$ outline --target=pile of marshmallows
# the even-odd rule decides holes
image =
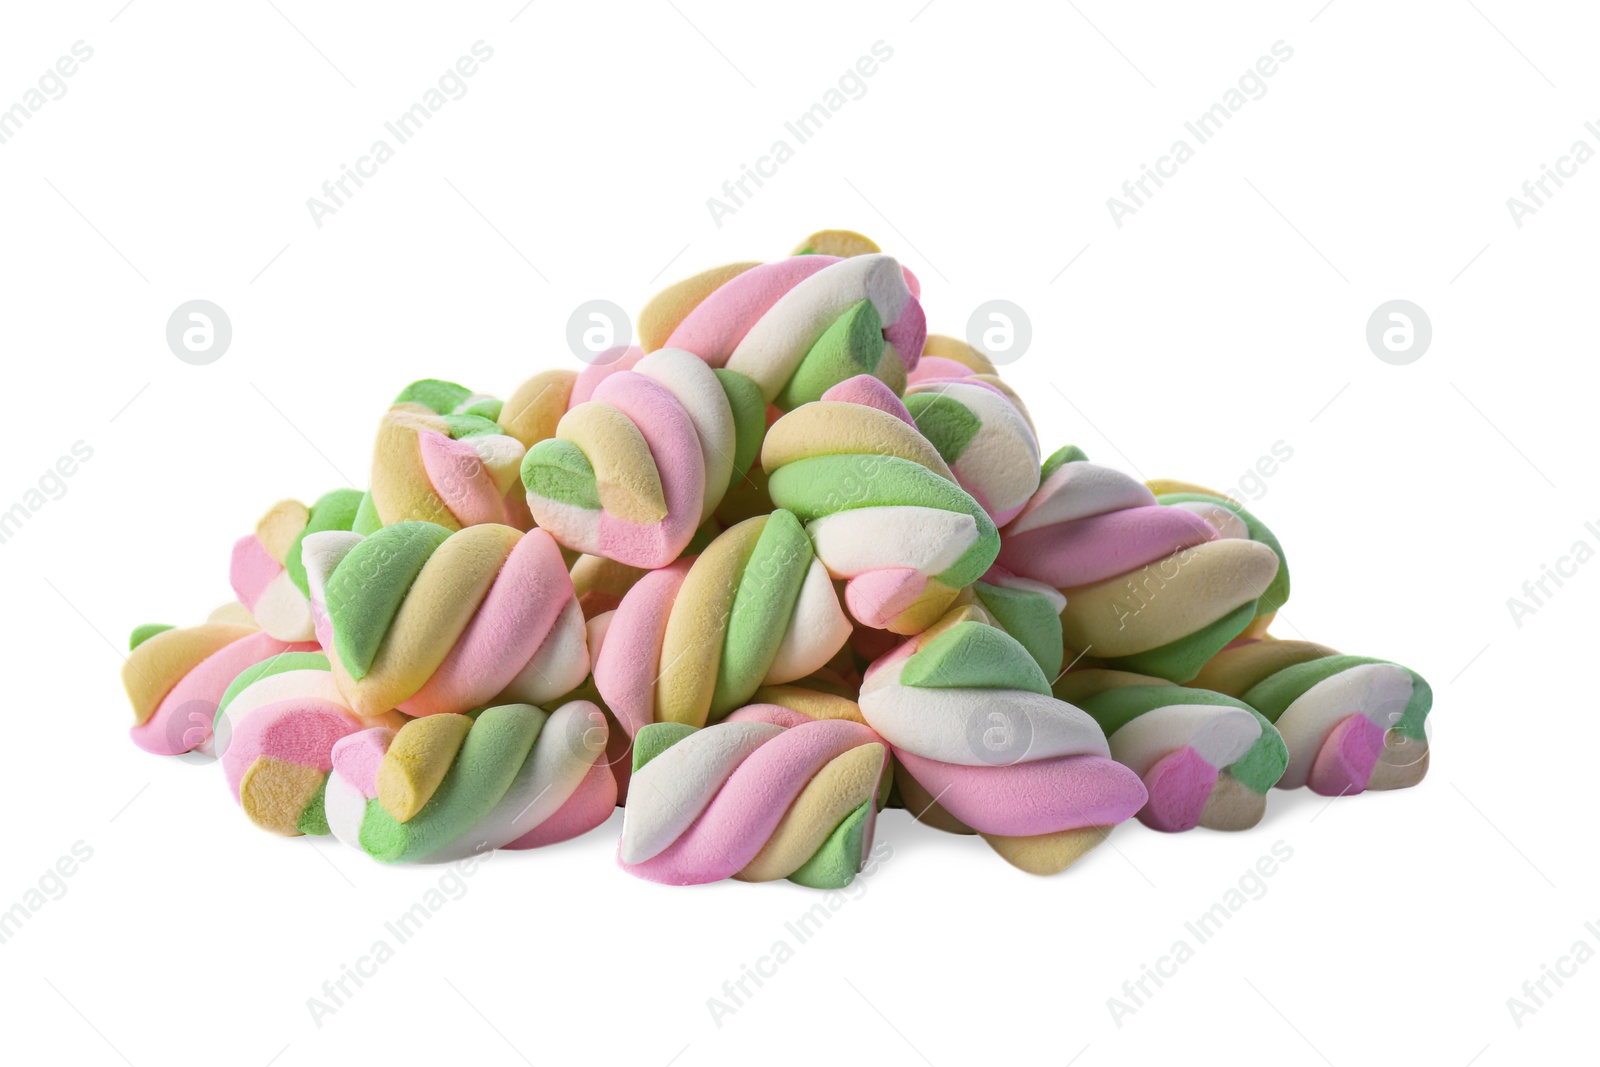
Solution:
[[[1067,446],[1044,459],[1027,408],[984,355],[959,339],[927,334],[917,278],[860,234],[826,230],[780,261],[720,266],[669,286],[639,314],[639,346],[612,350],[583,370],[538,373],[503,401],[434,379],[407,387],[380,421],[369,487],[276,504],[232,552],[233,602],[196,627],[140,626],[123,673],[141,749],[214,755],[247,818],[276,835],[329,834],[383,862],[444,862],[494,848],[530,849],[587,833],[624,805],[619,864],[638,877],[670,884],[779,879],[838,889],[861,870],[880,809],[899,805],[938,830],[979,835],[1007,861],[1030,873],[1058,873],[1132,815],[1155,830],[1246,829],[1260,821],[1272,786],[1339,796],[1416,784],[1426,771],[1429,685],[1409,668],[1266,632],[1290,591],[1284,552],[1270,530],[1234,499],[1185,482],[1140,482]]]

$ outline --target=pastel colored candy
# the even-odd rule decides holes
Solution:
[[[987,356],[963,340],[945,335],[929,334],[924,345],[923,358],[909,377],[910,382],[916,383],[932,379],[965,377],[971,375],[998,376],[997,368]]]
[[[992,518],[956,481],[948,466],[928,439],[894,409],[900,406],[884,385],[860,376],[836,386],[826,398],[790,411],[769,428],[761,456],[773,502],[804,520],[817,555],[832,577],[846,581],[846,604],[853,618],[864,625],[903,634],[916,634],[935,622],[954,602],[959,592],[982,576],[994,562],[1001,543]]]
[[[639,878],[665,884],[779,880],[838,890],[864,871],[880,809],[900,805],[927,826],[982,839],[1013,866],[1038,875],[1063,871],[1130,816],[1161,832],[1256,826],[1273,785],[1335,796],[1415,785],[1427,772],[1432,689],[1409,668],[1267,633],[1291,591],[1286,553],[1273,532],[1241,502],[1188,481],[1133,479],[1068,446],[1044,458],[1027,405],[986,354],[958,337],[928,334],[919,279],[869,238],[850,230],[817,230],[782,260],[715,266],[660,290],[635,318],[636,347],[617,346],[582,368],[534,372],[503,401],[438,378],[410,383],[380,418],[368,487],[276,503],[233,548],[228,576],[237,599],[196,627],[138,626],[122,676],[142,749],[217,758],[232,798],[256,827],[281,836],[332,835],[383,863],[449,863],[492,848],[537,848],[587,832],[624,806],[618,864]]]
[[[701,555],[649,573],[629,589],[615,612],[605,619],[594,666],[594,682],[625,731],[632,737],[651,722],[671,722],[697,727],[722,718],[748,702],[759,687],[801,680],[827,663],[843,646],[851,631],[826,572],[795,515],[782,510],[738,524],[715,539]]]
[[[571,692],[588,673],[589,661],[583,616],[558,545],[543,529],[525,533],[500,524],[483,524],[454,531],[431,523],[407,522],[385,527],[367,537],[352,533],[323,532],[306,538],[304,553],[318,638],[351,711],[366,717],[393,709],[415,716],[465,712],[493,703],[545,703]]]
[[[845,719],[865,724],[857,699],[860,687],[847,684],[831,671],[824,669],[814,674],[790,683],[763,686],[756,691],[752,703],[780,706],[813,719]]]
[[[260,628],[252,613],[240,601],[234,600],[220,605],[209,614],[205,621],[209,623],[223,623],[239,625],[255,628]],[[171,628],[164,624],[146,624],[135,628],[130,639],[135,644],[143,638],[138,635],[152,633]]]
[[[335,837],[383,863],[444,863],[496,848],[527,849],[564,841],[593,829],[608,818],[615,805],[615,784],[604,759],[607,725],[601,711],[588,701],[573,700],[549,712],[529,704],[498,705],[471,716],[447,714],[412,720],[397,730],[375,728],[348,735],[334,744],[325,802],[326,822]]]
[[[1137,817],[1152,828],[1173,833],[1199,826],[1222,830],[1244,830],[1258,823],[1266,810],[1265,796],[1286,769],[1288,755],[1284,740],[1267,718],[1244,702],[1209,690],[1176,685],[1158,678],[1101,669],[1069,672],[1053,688],[1053,693],[1078,705],[1094,717],[1106,734],[1113,758],[1140,774],[1150,798]]]
[[[615,609],[629,590],[649,572],[643,568],[634,567],[600,556],[584,554],[579,556],[570,569],[574,590],[586,620]]]
[[[1290,593],[1290,574],[1285,553],[1278,539],[1263,522],[1236,500],[1203,487],[1169,480],[1152,480],[1146,483],[1160,504],[1189,510],[1204,519],[1223,537],[1243,537],[1269,547],[1279,558],[1278,572],[1258,598],[1255,620],[1245,632],[1246,636],[1263,636],[1275,613],[1288,601]]]
[[[674,348],[647,355],[635,348],[606,363],[593,364],[578,377],[554,437],[531,446],[521,461],[521,477],[532,518],[566,547],[641,568],[661,567],[675,560],[755,459],[764,425],[765,403],[753,382],[735,371],[714,369],[693,354]]]
[[[862,673],[874,657],[863,657],[851,646],[864,635],[886,642],[879,655],[885,654],[898,646],[902,638],[888,632],[857,627],[849,643],[824,667],[804,678],[791,683],[760,687],[752,697],[752,704],[778,705],[814,719],[840,718],[865,724],[858,702],[861,689]],[[879,806],[903,807],[896,788],[896,763],[891,753],[889,764],[880,786]],[[995,625],[993,618],[972,601],[960,613]],[[959,614],[952,608],[952,616]]]
[[[749,717],[759,712],[748,710],[759,704],[766,707],[760,713],[789,726],[800,720],[783,716],[777,709],[813,720],[845,720],[867,725],[858,705],[859,687],[829,668],[824,668],[809,676],[791,683],[761,687],[756,691],[751,704],[739,714]],[[879,785],[876,806],[879,810],[886,806],[893,792],[894,761],[891,755]]]
[[[921,355],[926,335],[925,318],[907,272],[891,256],[869,252],[847,258],[810,253],[765,264],[737,264],[708,271],[675,284],[652,300],[640,314],[640,341],[646,351],[672,347],[692,352],[712,366],[739,372],[758,384],[764,401],[786,411],[819,398],[829,387],[858,374],[874,375],[899,394]]]
[[[1089,714],[1052,696],[1049,681],[1023,646],[1004,631],[957,613],[874,664],[867,672],[859,699],[865,721],[890,744],[906,778],[897,778],[908,808],[921,818],[937,807],[936,825],[979,832],[1006,860],[1032,873],[1056,873],[1070,864],[1146,803],[1146,792],[1137,774],[1113,760],[1103,731]]]
[[[625,806],[632,755],[633,738],[621,725],[599,692],[591,676],[574,690],[562,697],[560,701],[584,700],[595,705],[606,719],[607,727],[606,751],[603,757],[615,782],[616,806]],[[604,631],[613,613],[605,612],[587,622],[588,641],[591,650],[600,648],[604,638]]]
[[[1064,656],[1063,630],[1060,616],[1067,604],[1066,598],[1056,589],[1048,584],[1017,576],[997,565],[991,568],[972,588],[973,598],[984,608],[992,625],[998,626],[1020,642],[1048,678],[1055,679],[1062,672]]]
[[[398,729],[405,720],[397,711],[362,719],[351,712],[339,691],[326,656],[319,652],[289,652],[272,657],[245,670],[232,682],[219,702],[213,727],[224,775],[231,794],[252,823],[266,831],[285,836],[328,834],[324,810],[324,790],[335,742],[362,729],[380,726]]]
[[[888,747],[869,727],[846,718],[813,718],[784,706],[758,704],[739,709],[720,722],[698,729],[687,724],[664,722],[644,726],[635,740],[632,785],[617,856],[623,869],[641,878],[672,885],[702,884],[732,877],[752,882],[786,879],[815,888],[842,888],[853,880],[871,847],[880,786],[888,761]]]
[[[403,521],[427,521],[452,529],[497,522],[525,529],[532,524],[523,505],[518,473],[526,448],[520,440],[504,432],[495,420],[503,412],[502,402],[445,381],[423,380],[406,387],[380,421],[368,493],[353,528],[362,533]]]
[[[699,305],[723,286],[749,271],[762,265],[761,261],[741,261],[709,269],[671,284],[654,295],[639,312],[635,323],[639,344],[644,352],[652,352],[668,346],[675,330]],[[725,364],[727,354],[731,353],[732,345],[728,344],[720,351],[721,363],[715,362],[708,356],[702,356],[715,366]]]
[[[1068,447],[1046,460],[1039,489],[1002,533],[999,564],[1015,573],[1060,588],[1068,602],[1061,617],[1066,647],[1116,668],[1184,683],[1195,675],[1209,658],[1251,626],[1280,569],[1280,556],[1271,546],[1250,538],[1248,525],[1226,508],[1211,508],[1204,516],[1185,506],[1162,506],[1148,488],[1123,473],[1087,461],[1079,450]]]
[[[444,415],[457,415],[483,418],[492,422],[501,418],[503,402],[486,394],[476,393],[456,383],[438,379],[423,379],[410,383],[396,396],[392,406]]]
[[[570,398],[578,380],[578,372],[566,369],[553,369],[539,372],[524,381],[505,401],[496,420],[503,432],[515,438],[526,448],[555,436],[559,422],[570,406]]]
[[[997,525],[1005,525],[1021,511],[1038,487],[1040,476],[1040,451],[1036,433],[1021,398],[995,375],[970,374],[918,377],[906,390],[905,403],[918,429],[935,445],[959,484],[981,504]]]
[[[308,596],[309,587],[302,559],[302,543],[306,535],[326,530],[351,530],[362,499],[361,491],[340,488],[323,495],[311,506],[288,499],[276,503],[257,524],[254,532],[236,542],[231,556],[230,582],[241,603],[250,611],[256,624],[273,637],[286,641],[312,641],[315,637]]]
[[[1426,719],[1432,704],[1432,689],[1418,673],[1389,661],[1337,653],[1314,642],[1247,639],[1217,655],[1195,680],[1244,701],[1274,723],[1288,747],[1288,764],[1277,786],[1287,789],[1308,786],[1315,792],[1331,796],[1355,795],[1367,789],[1384,790],[1414,786],[1426,774],[1429,752]]]
[[[956,621],[975,621],[1002,629],[1021,644],[1049,678],[1061,675],[1064,654],[1060,614],[1067,602],[1059,591],[1042,583],[1018,577],[996,565],[971,586],[961,591],[938,624],[946,627]],[[848,647],[859,694],[859,673],[901,645],[902,636],[857,625]]]
[[[216,710],[230,683],[247,667],[287,652],[315,651],[315,642],[284,642],[250,625],[232,622],[210,622],[182,629],[152,624],[135,629],[130,638],[130,651],[122,670],[122,680],[135,716],[130,735],[139,748],[158,755],[178,755],[195,750],[210,751]]]
[[[846,258],[854,256],[881,253],[882,249],[871,239],[855,231],[832,229],[814,232],[802,240],[791,252],[791,256],[810,255],[825,255]]]

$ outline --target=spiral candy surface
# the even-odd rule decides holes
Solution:
[[[629,590],[606,624],[594,671],[595,683],[608,706],[631,736],[653,722],[675,722],[697,727],[723,717],[748,702],[759,687],[795,681],[824,666],[843,646],[851,631],[826,573],[795,516],[780,509],[769,516],[746,520],[718,537],[702,554],[646,575]]]
[[[352,712],[365,716],[396,709],[413,716],[466,712],[493,702],[545,703],[572,691],[588,673],[589,658],[582,614],[558,546],[544,530],[522,532],[500,524],[477,525],[453,532],[432,523],[408,522],[388,526],[367,537],[352,533],[320,533],[307,539],[305,552],[319,639]]]
[[[618,856],[623,869],[649,880],[685,886],[734,877],[749,881],[788,879],[816,888],[838,888],[852,881],[871,845],[880,782],[887,766],[888,748],[869,727],[848,719],[816,719],[779,705],[758,704],[739,709],[721,722],[701,729],[673,722],[648,725],[636,739],[630,796]]]
[[[1113,757],[1140,775],[1150,798],[1137,817],[1153,829],[1172,832],[1200,826],[1223,830],[1243,830],[1258,823],[1266,810],[1266,794],[1282,775],[1289,759],[1285,742],[1270,720],[1244,702],[1210,690],[1174,684],[1158,678],[1102,669],[1069,672],[1052,687],[1055,694],[1087,710],[1105,730]]]
[[[1162,506],[1147,487],[1117,470],[1091,463],[1071,447],[1058,452],[1044,465],[1042,484],[1021,513],[1003,530],[999,563],[1019,575],[1048,583],[1062,591],[1068,603],[1061,617],[1067,647],[1117,668],[1180,682],[1191,679],[1209,658],[1250,626],[1279,572],[1281,559],[1271,546],[1249,538],[1246,524],[1227,513],[1232,523],[1220,531],[1208,521],[1227,509],[1216,509],[1204,516],[1183,506]]]
[[[122,680],[135,716],[130,736],[141,749],[158,755],[176,755],[210,748],[217,707],[230,684],[247,667],[287,652],[315,651],[315,642],[284,642],[249,624],[215,621],[181,629],[156,624],[137,628],[130,637],[130,651],[122,670]]]
[[[397,522],[427,521],[452,529],[486,523],[501,523],[523,528],[530,526],[517,476],[526,446],[495,422],[504,408],[501,402],[448,382],[424,379],[407,387],[381,419],[371,469],[370,488],[353,527],[364,534]]]
[[[1352,795],[1368,789],[1395,789],[1413,786],[1425,776],[1430,758],[1426,720],[1432,706],[1432,689],[1421,675],[1396,663],[1367,657],[1342,654],[1316,643],[1270,639],[1242,641],[1218,654],[1195,680],[1244,701],[1274,723],[1288,747],[1288,764],[1277,786],[1287,789],[1306,786],[1323,795]]]
[[[1092,716],[1052,696],[1049,681],[1026,650],[1004,631],[960,614],[912,639],[868,669],[859,701],[866,722],[892,745],[895,757],[924,796],[954,819],[980,833],[1006,860],[1033,873],[1054,873],[1065,868],[1143,806],[1148,797],[1136,773],[1112,760],[1105,736]],[[908,807],[915,803],[902,784]]]
[[[615,802],[615,785],[604,759],[606,720],[594,704],[577,699],[548,712],[528,704],[499,705],[472,716],[447,714],[412,720],[398,730],[375,728],[346,736],[334,746],[326,803],[326,820],[334,836],[384,863],[442,863],[496,848],[525,849],[556,843],[589,831],[609,817]]]
[[[770,427],[761,455],[772,500],[804,521],[817,554],[832,576],[846,581],[846,602],[854,619],[867,626],[907,634],[920,632],[939,618],[963,589],[981,577],[994,561],[1001,544],[993,520],[958,484],[935,448],[900,411],[905,409],[882,385],[865,377],[843,382],[832,396],[789,412]]]
[[[689,352],[668,348],[647,356],[635,348],[611,363],[593,365],[580,374],[554,436],[531,447],[521,459],[520,474],[532,518],[566,547],[646,569],[663,566],[675,560],[755,458],[764,424],[764,404],[754,384],[736,372],[713,369]]]
[[[285,652],[246,669],[230,685],[217,706],[214,728],[226,785],[251,822],[262,829],[284,836],[328,834],[324,810],[324,786],[332,765],[332,747],[345,736],[375,726],[401,727],[405,717],[396,712],[362,718],[351,712],[338,689],[326,656],[319,652]]]
[[[821,254],[799,255],[765,264],[735,264],[702,272],[659,293],[639,315],[644,349],[673,348],[691,351],[712,366],[739,372],[757,384],[765,401],[786,411],[819,398],[829,387],[861,373],[877,377],[899,394],[919,361],[926,336],[926,320],[908,275],[893,257],[875,252],[843,258]]]
[[[235,543],[231,557],[230,582],[241,603],[251,612],[257,624],[270,635],[285,641],[310,641],[315,639],[308,584],[302,557],[304,537],[324,530],[351,531],[363,496],[355,489],[340,489],[325,494],[309,507],[296,500],[279,501],[259,520],[254,532]]]

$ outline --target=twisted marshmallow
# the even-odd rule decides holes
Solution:
[[[1432,689],[1419,674],[1393,662],[1339,653],[1317,643],[1269,639],[1244,641],[1216,655],[1195,682],[1242,700],[1270,720],[1282,735],[1288,750],[1288,765],[1276,785],[1287,790],[1305,785],[1321,795],[1337,796],[1413,786],[1426,774],[1429,752],[1426,719],[1432,704]]]
[[[818,398],[833,385],[859,374],[873,375],[899,394],[920,357],[927,332],[924,315],[907,272],[892,257],[875,252],[844,258],[813,253],[765,264],[740,263],[712,269],[680,282],[659,293],[640,313],[640,341],[646,351],[670,347],[693,352],[712,366],[736,371],[756,382],[765,401],[787,411]]]
[[[405,720],[397,711],[365,718],[353,714],[337,688],[327,657],[319,652],[285,652],[246,669],[230,685],[217,706],[213,730],[230,793],[252,823],[269,832],[285,836],[328,834],[324,808],[324,788],[332,763],[332,749],[337,741],[355,732],[380,725],[398,729]]]
[[[354,489],[340,489],[325,494],[309,507],[296,500],[283,500],[274,505],[257,524],[254,532],[234,543],[229,578],[236,595],[264,631],[283,641],[311,641],[316,639],[309,601],[309,586],[302,558],[303,540],[308,535],[326,530],[351,531],[363,496]]]
[[[595,705],[578,699],[549,712],[528,704],[499,705],[472,716],[447,714],[412,720],[397,730],[375,728],[350,735],[334,744],[326,795],[326,821],[336,838],[385,863],[441,863],[497,848],[527,849],[564,841],[593,829],[607,818],[615,805],[615,785],[603,757],[607,721]]]
[[[1199,825],[1221,830],[1242,830],[1258,824],[1265,811],[1265,795],[1283,774],[1288,758],[1286,744],[1268,719],[1244,702],[1213,691],[1176,685],[1158,678],[1101,669],[1069,672],[1052,687],[1056,695],[1085,709],[1105,731],[1113,758],[1141,776],[1150,798],[1137,816],[1153,829],[1172,832],[1187,830]]]
[[[1076,448],[1061,449],[1044,465],[1041,486],[1023,510],[1003,531],[999,563],[1015,573],[1062,589],[1068,603],[1061,617],[1066,646],[1118,668],[1180,682],[1193,677],[1210,657],[1250,626],[1281,565],[1279,557],[1270,546],[1250,539],[1247,525],[1226,508],[1211,508],[1204,516],[1183,506],[1162,507],[1148,488],[1123,473],[1088,462]]]
[[[1052,696],[1048,679],[1021,645],[1003,631],[959,611],[874,664],[866,674],[859,700],[866,722],[888,742],[907,777],[897,779],[907,806],[926,815],[938,801],[934,823],[949,829],[978,831],[1009,862],[1032,873],[1057,873],[1102,840],[1109,829],[1134,814],[1147,800],[1138,775],[1111,759],[1104,733],[1089,714]]]
[[[993,521],[979,504],[956,484],[951,471],[932,444],[914,427],[902,404],[882,384],[862,375],[833,388],[826,399],[793,410],[770,427],[761,454],[773,502],[802,518],[820,559],[833,577],[846,580],[846,602],[853,617],[864,625],[904,634],[918,633],[939,618],[963,588],[980,578],[995,560],[1000,542]]]
[[[424,379],[404,389],[380,422],[371,471],[370,489],[353,528],[364,533],[403,521],[427,521],[452,529],[487,523],[501,523],[527,529],[531,522],[522,503],[518,472],[526,447],[494,421],[502,414],[503,403],[448,382]]]
[[[797,518],[781,510],[738,524],[715,539],[703,553],[646,575],[629,590],[611,617],[596,621],[603,634],[595,657],[594,680],[604,700],[630,737],[652,722],[674,722],[698,727],[722,717],[748,702],[759,687],[802,679],[827,663],[848,639],[850,628],[830,582]]]
[[[1270,548],[1279,558],[1278,571],[1259,596],[1254,620],[1240,636],[1264,637],[1276,613],[1290,596],[1290,573],[1284,551],[1278,539],[1263,522],[1236,500],[1210,489],[1190,483],[1171,480],[1156,479],[1146,483],[1160,504],[1189,510],[1203,518],[1223,537],[1244,537]]]
[[[1039,485],[1040,451],[1036,433],[1020,396],[992,373],[973,373],[963,367],[959,374],[928,374],[922,366],[906,390],[904,402],[918,429],[932,442],[950,468],[956,481],[983,506],[997,525],[1003,525],[1019,514]],[[939,350],[944,352],[961,343],[942,338]]]
[[[248,623],[211,621],[197,626],[178,628],[156,625],[140,626],[130,636],[130,652],[120,675],[135,716],[130,735],[138,747],[159,755],[178,755],[196,750],[211,752],[216,709],[231,682],[247,667],[287,652],[315,651],[314,642],[284,642]]]
[[[612,363],[592,365],[579,376],[554,437],[531,446],[521,463],[521,477],[532,518],[567,547],[643,568],[664,567],[685,550],[694,534],[753,461],[764,425],[764,404],[753,383],[733,371],[715,370],[688,352],[670,348],[647,356],[632,348]]]
[[[544,530],[523,532],[498,524],[477,525],[453,532],[432,523],[408,522],[386,527],[371,535],[325,532],[306,538],[305,554],[319,641],[328,655],[340,690],[354,713],[367,716],[394,709],[416,716],[468,711],[493,702],[545,703],[572,691],[588,672],[589,660],[582,614],[558,546]]]
[[[868,726],[843,718],[814,719],[801,712],[774,704],[756,704],[737,710],[721,722],[701,729],[673,722],[647,725],[635,740],[631,787],[618,854],[621,867],[640,878],[675,885],[700,884],[733,877],[748,881],[787,879],[815,888],[839,888],[849,884],[860,869],[871,846],[880,785],[887,766],[888,748]]]

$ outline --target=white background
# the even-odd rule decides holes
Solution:
[[[786,7],[686,0],[628,4],[338,5],[101,0],[8,7],[0,44],[0,107],[12,105],[79,39],[95,54],[0,151],[6,431],[0,511],[81,439],[94,454],[1,550],[7,657],[5,909],[81,840],[93,855],[0,951],[6,1059],[92,1063],[623,1062],[1125,1063],[1178,1054],[1289,1064],[1573,1062],[1589,1056],[1600,964],[1586,964],[1518,1027],[1506,1002],[1581,939],[1600,950],[1590,755],[1599,741],[1591,680],[1600,564],[1584,565],[1518,626],[1506,602],[1581,539],[1600,548],[1592,453],[1597,161],[1516,227],[1505,202],[1600,119],[1594,14],[1580,5],[1346,0],[1214,5],[830,0]],[[879,824],[892,858],[720,1028],[705,1003],[764,955],[819,895],[788,883],[671,889],[630,879],[613,862],[619,818],[584,839],[535,853],[500,854],[319,1028],[306,1008],[445,872],[381,867],[335,843],[257,834],[229,802],[217,768],[149,757],[126,741],[119,651],[137,622],[193,623],[225,597],[228,547],[273,500],[364,482],[375,417],[406,381],[436,375],[503,396],[535,369],[568,364],[566,316],[593,297],[636,309],[659,286],[719,261],[776,257],[822,226],[866,231],[921,276],[932,329],[957,334],[980,301],[1003,296],[1029,311],[1034,344],[1005,374],[1024,390],[1048,450],[1075,441],[1100,462],[1228,488],[1279,440],[1294,450],[1252,505],[1286,544],[1296,590],[1276,631],[1406,662],[1435,684],[1433,772],[1418,789],[1337,801],[1279,792],[1253,832],[1158,835],[1133,822],[1066,875],[1039,880],[1009,868],[977,840],[945,836],[890,812]],[[455,99],[319,229],[305,204],[480,39],[495,52]],[[1294,57],[1145,207],[1116,227],[1105,203],[1281,39]],[[830,123],[719,227],[705,205],[881,39],[894,54]],[[1281,839],[1294,854],[1229,924],[1119,1027],[1106,1006]],[[1363,339],[1371,310],[1394,297],[1416,301],[1432,317],[1433,346],[1410,366],[1381,363]],[[166,317],[194,297],[226,308],[235,339],[214,365],[184,365],[165,346]]]

